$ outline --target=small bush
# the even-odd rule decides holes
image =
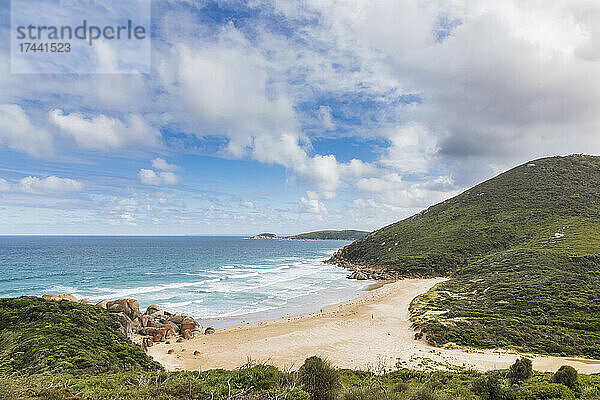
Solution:
[[[563,385],[552,383],[545,383],[537,383],[532,385],[519,388],[516,393],[515,400],[546,400],[569,399],[574,399],[576,398],[573,392],[568,388]]]
[[[416,392],[409,397],[409,400],[440,400],[440,398],[434,390],[430,388],[421,388]]]
[[[515,362],[509,369],[508,377],[512,385],[513,384],[517,384],[522,382],[530,378],[533,374],[532,363],[530,359],[524,358],[518,358]]]
[[[301,384],[304,385],[304,389],[311,394],[313,400],[334,400],[336,391],[341,387],[341,380],[338,371],[332,367],[330,363],[318,357],[314,356],[305,360],[305,362],[298,371],[298,377]]]
[[[396,384],[391,388],[392,392],[397,393],[401,393],[405,392],[409,389],[410,385],[406,384],[408,383],[401,382]]]
[[[273,388],[279,386],[283,374],[273,366],[260,364],[255,366],[241,368],[240,370],[236,372],[231,382],[234,387],[245,389],[262,390]]]
[[[358,388],[352,388],[348,389],[344,392],[342,396],[342,400],[379,400],[383,398],[381,390],[375,390],[367,388],[360,387]]]
[[[80,398],[75,396],[67,389],[44,389],[39,392],[38,395],[39,398],[45,400],[79,400]]]
[[[395,400],[403,398],[399,391],[394,391],[394,388],[383,389],[379,388],[359,387],[353,387],[345,390],[341,398],[343,400]]]
[[[578,385],[578,373],[576,369],[570,366],[560,366],[559,370],[553,375],[552,382],[564,385],[572,389],[576,389]]]
[[[489,400],[500,400],[504,397],[502,385],[498,377],[494,373],[486,376],[476,379],[473,384],[473,392],[479,395],[484,399]]]

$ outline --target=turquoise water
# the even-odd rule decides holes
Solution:
[[[242,237],[0,237],[0,297],[67,293],[96,302],[106,298],[111,299],[130,297],[138,299],[142,308],[155,303],[172,312],[185,312],[201,320],[206,324],[218,327],[248,321],[318,310],[322,306],[357,297],[365,287],[365,283],[346,279],[346,270],[323,263],[335,250],[349,243],[344,241],[305,241],[247,240]]]

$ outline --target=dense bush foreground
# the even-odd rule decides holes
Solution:
[[[50,372],[87,373],[116,372],[134,368],[149,370],[159,370],[161,366],[147,357],[140,347],[130,343],[126,337],[118,331],[119,324],[115,316],[96,306],[79,304],[65,300],[59,301],[44,300],[36,297],[0,298],[0,373],[38,373]]]
[[[600,399],[600,375],[578,376],[574,369],[564,368],[555,374],[531,373],[530,364],[523,362],[510,370],[492,371],[484,374],[473,371],[417,371],[402,369],[380,375],[370,372],[332,369],[327,363],[312,356],[298,372],[282,372],[273,367],[263,365],[245,366],[235,371],[213,370],[201,372],[153,372],[131,371],[93,376],[53,375],[37,375],[19,378],[9,377],[0,378],[0,398],[10,400],[124,399],[129,400],[204,399],[209,400],[226,399],[351,400],[435,400],[472,399],[493,400]]]

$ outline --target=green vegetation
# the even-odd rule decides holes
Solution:
[[[285,398],[291,400],[310,400],[309,394],[297,386],[290,374],[281,372],[271,366],[259,365],[257,366],[245,366],[236,371],[213,370],[201,372],[153,372],[133,371],[93,376],[75,376],[63,374],[54,376],[40,375],[23,378],[0,379],[0,398],[5,399],[23,400],[44,399],[139,400],[196,399],[266,399]]]
[[[411,308],[415,326],[422,331],[427,340],[434,345],[455,344],[486,348],[511,347],[521,350],[562,355],[581,355],[600,358],[600,205],[600,157],[576,155],[541,159],[519,166],[409,218],[378,230],[345,248],[340,256],[350,262],[383,266],[389,271],[412,276],[447,276],[452,278],[414,301]]]
[[[419,297],[411,305],[415,326],[424,332],[428,341],[435,345],[454,343],[484,348],[511,347],[524,351],[562,355],[583,355],[600,359],[600,264],[592,257],[559,256],[551,253],[524,251],[505,251],[474,263],[454,275],[452,279],[439,285],[427,294]],[[432,310],[446,313],[436,315],[427,314]]]
[[[76,374],[92,374],[121,371],[129,369],[156,370],[161,368],[159,364],[153,361],[137,346],[131,343],[118,330],[119,324],[115,316],[98,307],[90,305],[83,305],[65,300],[59,302],[46,300],[35,297],[19,297],[21,298],[0,299],[0,373],[18,373],[22,374],[66,372]]]
[[[508,377],[511,384],[518,384],[528,379],[533,375],[533,371],[532,364],[531,360],[526,358],[519,358],[509,369]]]
[[[569,366],[563,366],[553,375],[552,382],[561,384],[568,387],[573,390],[578,390],[578,372],[573,367]]]
[[[318,358],[312,357],[303,366],[304,372],[283,372],[266,365],[247,365],[235,371],[218,370],[181,372],[147,371],[130,371],[90,376],[63,374],[0,378],[0,398],[15,400],[179,400],[195,399],[210,400],[240,399],[245,400],[273,400],[277,399],[300,400],[330,399],[349,400],[523,400],[575,399],[600,400],[600,375],[579,376],[576,389],[556,381],[553,374],[536,373],[514,385],[510,383],[509,370],[493,371],[482,373],[470,370],[442,371],[417,371],[401,369],[382,374],[364,371],[340,370],[331,370]],[[311,376],[310,382],[334,382],[333,386],[328,384],[312,386],[303,382],[307,373]],[[337,379],[330,380],[333,371]],[[315,393],[309,391],[319,387]],[[320,397],[325,392],[327,397]]]
[[[518,246],[524,247],[551,248],[551,244],[543,242],[553,241],[555,233],[563,233],[566,237],[561,240],[590,241],[574,251],[596,254],[600,253],[600,237],[592,234],[600,231],[600,157],[575,155],[567,157],[553,157],[534,161],[514,168],[409,218],[380,229],[347,247],[342,254],[347,260],[387,266],[392,270],[423,276],[448,275],[482,257]],[[583,231],[571,229],[567,232],[562,232],[574,220],[587,229]]]
[[[306,391],[310,393],[313,400],[335,400],[337,391],[342,386],[338,371],[327,361],[315,356],[308,358],[298,372],[298,381],[302,384]]]
[[[321,231],[309,232],[287,237],[291,239],[298,239],[321,240],[355,240],[363,238],[369,234],[369,232],[356,230],[323,230]]]

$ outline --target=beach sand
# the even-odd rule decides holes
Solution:
[[[482,371],[509,367],[520,355],[504,351],[435,348],[420,340],[415,340],[409,317],[409,305],[413,298],[425,292],[444,279],[432,279],[408,279],[387,284],[373,289],[361,297],[335,305],[326,306],[318,312],[242,324],[216,330],[213,335],[202,335],[182,343],[158,344],[148,349],[148,354],[169,370],[205,370],[215,368],[234,369],[243,365],[249,360],[255,363],[263,362],[284,369],[297,369],[307,357],[315,355],[326,358],[337,367],[383,372],[383,369],[393,368],[399,361],[403,367],[418,368],[446,368],[452,365],[473,368]],[[536,356],[533,360],[534,369],[541,371],[555,371],[562,365],[571,365],[581,373],[600,373],[600,361],[569,357],[565,358]],[[171,349],[175,351],[171,354],[166,353]],[[194,356],[195,350],[201,354]]]

